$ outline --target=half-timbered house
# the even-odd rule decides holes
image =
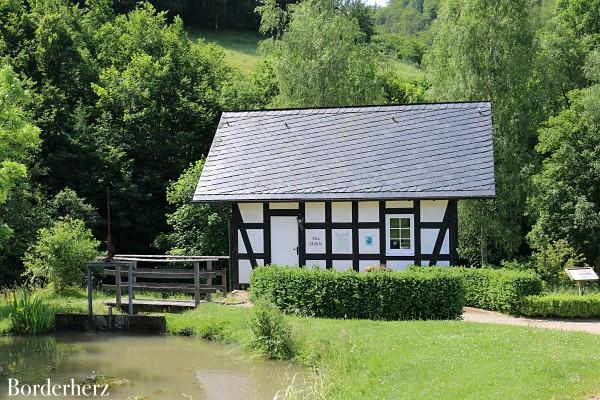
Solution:
[[[368,265],[381,264],[399,270],[409,265],[448,265],[456,262],[458,241],[457,200],[495,197],[491,104],[487,102],[406,105],[227,112],[223,113],[194,196],[194,202],[226,202],[231,204],[230,239],[230,285],[235,288],[248,284],[251,269],[259,265],[280,264],[363,271]]]

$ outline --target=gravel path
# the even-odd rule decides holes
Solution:
[[[534,327],[552,329],[585,332],[600,335],[600,319],[539,319],[520,317],[516,317],[496,312],[489,311],[468,307],[464,307],[463,319],[470,322],[491,323]]]

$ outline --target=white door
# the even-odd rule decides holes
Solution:
[[[296,217],[290,216],[273,216],[271,219],[271,264],[283,265],[298,266],[299,262],[298,247],[298,225]]]

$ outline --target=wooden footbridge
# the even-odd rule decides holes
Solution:
[[[221,292],[224,297],[227,293],[226,278],[226,270],[214,268],[218,262],[229,258],[224,256],[182,256],[160,255],[116,255],[109,261],[92,262],[88,264],[88,311],[91,319],[92,313],[92,278],[94,271],[102,276],[114,277],[114,284],[102,284],[102,289],[115,292],[115,300],[106,301],[107,306],[120,308],[132,315],[136,312],[152,312],[156,311],[177,312],[197,307],[200,303],[202,296],[208,296],[213,293]],[[184,293],[193,295],[193,300],[136,299],[136,292],[157,292],[169,294]],[[127,293],[127,298],[123,298],[123,293]],[[143,267],[145,263],[152,267]],[[173,264],[180,264],[175,269]]]

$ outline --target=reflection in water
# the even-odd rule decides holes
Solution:
[[[72,377],[77,382],[83,382],[91,377],[100,381],[112,383],[110,399],[195,399],[272,399],[277,390],[287,386],[293,375],[301,371],[297,368],[283,363],[251,360],[240,354],[240,350],[191,338],[182,337],[72,333],[63,333],[55,335],[35,338],[29,337],[0,337],[0,399],[8,396],[8,378],[17,378],[21,383],[44,384],[49,377],[54,383],[67,383]]]

